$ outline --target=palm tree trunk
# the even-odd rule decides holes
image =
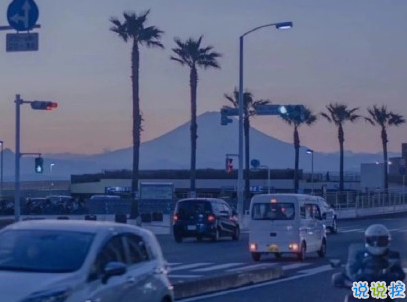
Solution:
[[[131,69],[132,73],[131,77],[132,81],[132,87],[133,109],[132,115],[133,121],[133,152],[132,175],[132,180],[131,184],[132,194],[138,192],[139,172],[139,156],[141,128],[140,102],[139,97],[139,55],[138,42],[134,39],[133,43],[131,59],[132,61],[132,65]],[[139,215],[138,201],[137,203],[136,199],[134,195],[132,204],[131,215],[133,219]]]
[[[250,158],[250,124],[249,117],[247,112],[247,108],[245,108],[244,128],[245,148],[245,199],[246,199],[244,203],[246,205],[247,201],[250,200],[250,162],[249,164]]]
[[[196,160],[197,138],[197,125],[196,121],[197,107],[197,87],[198,77],[196,68],[193,66],[190,72],[190,82],[191,104],[191,122],[190,127],[191,149],[190,174],[190,188],[191,194],[195,194],[196,190]]]
[[[344,133],[342,125],[340,124],[338,127],[338,137],[340,148],[340,166],[339,185],[339,189],[341,192],[344,191]]]
[[[299,156],[300,142],[299,138],[298,129],[296,125],[294,127],[294,141],[295,155],[295,159],[294,178],[294,192],[297,193],[298,193],[299,185]]]
[[[387,192],[388,188],[388,162],[387,143],[388,142],[386,128],[384,127],[382,127],[381,135],[382,141],[383,150],[384,168],[384,188]]]

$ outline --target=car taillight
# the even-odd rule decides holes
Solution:
[[[251,243],[249,246],[250,251],[256,251],[257,249],[257,244],[255,243]]]
[[[173,217],[173,222],[174,222],[178,221],[178,217],[179,216],[175,215]]]
[[[208,221],[210,222],[214,222],[215,220],[215,216],[211,215],[210,214],[207,218]]]

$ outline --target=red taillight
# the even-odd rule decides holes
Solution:
[[[210,222],[214,222],[215,220],[215,216],[211,215],[210,214],[207,218],[208,221]]]
[[[173,222],[174,222],[178,221],[178,217],[179,216],[175,215],[173,217]]]

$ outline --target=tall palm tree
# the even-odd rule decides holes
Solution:
[[[288,114],[280,115],[281,118],[291,126],[295,129],[293,134],[294,138],[293,142],[295,150],[295,158],[294,181],[294,188],[296,194],[298,192],[299,184],[298,169],[299,171],[299,157],[300,141],[298,128],[302,125],[312,126],[317,120],[317,116],[313,114],[309,108],[304,107],[301,114]]]
[[[124,21],[122,22],[115,17],[110,18],[110,20],[113,25],[110,30],[118,34],[119,37],[123,39],[124,42],[132,41],[131,64],[132,96],[133,102],[133,110],[132,115],[133,123],[132,127],[133,143],[133,148],[132,179],[131,186],[132,192],[138,192],[139,170],[139,158],[140,140],[142,128],[142,115],[140,110],[139,87],[139,64],[140,58],[139,47],[144,45],[148,47],[153,47],[164,48],[160,41],[163,31],[154,26],[146,26],[145,24],[150,11],[148,10],[138,15],[134,12],[123,12]],[[138,205],[134,201],[132,211],[132,215],[138,216]]]
[[[185,65],[189,68],[190,72],[189,80],[190,88],[191,115],[190,134],[191,144],[190,173],[190,186],[191,194],[195,194],[196,190],[196,159],[197,137],[197,129],[198,127],[196,121],[197,103],[198,67],[205,69],[212,68],[219,69],[220,67],[217,59],[222,55],[214,51],[212,46],[203,47],[201,44],[203,36],[200,36],[197,40],[190,38],[184,41],[178,38],[174,39],[177,47],[172,49],[175,55],[169,58],[179,63],[183,66]]]
[[[387,107],[383,105],[380,107],[376,105],[372,107],[367,109],[370,116],[364,119],[374,126],[377,125],[381,128],[381,137],[383,150],[384,168],[384,187],[386,191],[388,188],[388,161],[387,146],[388,140],[387,131],[387,127],[394,126],[398,126],[406,122],[403,116],[392,112],[387,110]]]
[[[250,118],[256,114],[255,108],[259,105],[265,105],[271,102],[267,100],[254,100],[252,93],[246,91],[243,94],[243,111],[244,131],[245,153],[245,194],[246,200],[250,199],[250,163]],[[224,96],[228,101],[232,103],[232,107],[239,108],[239,91],[236,88],[231,95],[224,94]],[[224,108],[232,108],[229,106],[224,106]]]
[[[332,103],[326,106],[328,113],[321,113],[322,116],[326,118],[329,122],[333,122],[337,126],[338,130],[338,137],[340,149],[340,168],[339,183],[339,187],[340,191],[344,191],[344,135],[343,124],[347,121],[353,122],[357,121],[361,116],[355,113],[360,109],[358,107],[350,109],[347,105],[337,103],[333,104]]]

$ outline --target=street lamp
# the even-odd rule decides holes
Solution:
[[[307,149],[306,153],[309,154],[311,154],[311,164],[312,172],[311,176],[312,190],[311,192],[313,195],[314,191],[314,151],[311,149]]]
[[[53,163],[51,163],[50,166],[50,174],[52,174],[52,169],[55,164]]]
[[[255,31],[265,27],[274,27],[277,29],[288,29],[293,27],[293,22],[282,22],[276,23],[268,24],[256,27],[248,31],[239,37],[239,43],[240,41],[239,48],[239,103],[238,101],[239,109],[239,118],[238,123],[239,123],[238,162],[238,182],[237,186],[238,200],[238,212],[240,217],[242,217],[244,208],[243,195],[243,105],[244,107],[243,100],[243,53],[244,37],[249,34]]]
[[[3,147],[4,143],[1,139],[0,141],[1,149],[0,166],[1,164],[0,177],[0,201],[3,197],[3,169],[4,171],[3,164],[3,153],[4,149]]]

